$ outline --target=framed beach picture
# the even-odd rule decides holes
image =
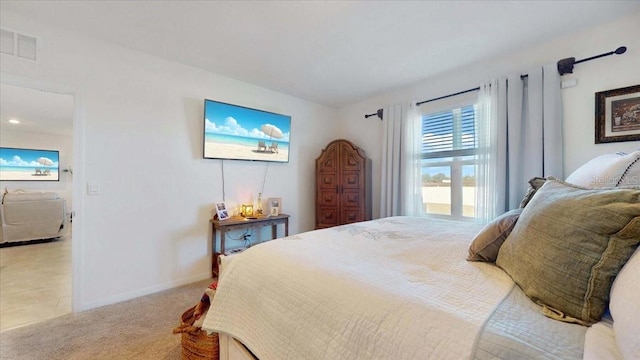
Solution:
[[[230,217],[228,211],[224,202],[219,202],[221,203],[216,203],[216,211],[219,220],[225,220],[229,218]]]
[[[59,151],[55,150],[49,150],[29,149],[0,147],[0,180],[5,181],[59,181]]]
[[[640,85],[627,87],[595,93],[595,143],[602,143],[640,140]]]
[[[269,198],[268,201],[268,205],[269,215],[274,216],[278,216],[281,212],[282,202],[281,198]]]
[[[204,123],[203,156],[208,159],[221,159],[284,162],[289,162],[291,126],[291,116],[279,114],[221,102],[205,99],[204,106]]]

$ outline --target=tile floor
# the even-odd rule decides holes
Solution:
[[[72,282],[71,247],[71,235],[69,234],[52,242],[0,248],[0,331],[11,329],[57,317],[71,312]]]

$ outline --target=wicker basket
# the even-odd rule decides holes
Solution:
[[[182,357],[183,360],[219,359],[219,338],[217,333],[208,336],[207,332],[198,327],[193,326],[195,321],[194,314],[195,306],[185,311],[182,315],[181,320],[181,325],[174,329],[172,333],[181,333]]]

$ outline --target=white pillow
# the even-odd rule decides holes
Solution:
[[[638,248],[619,273],[614,282],[610,294],[610,312],[613,319],[613,327],[617,344],[620,351],[625,359],[640,359],[640,248]]]
[[[640,149],[630,154],[621,153],[607,154],[599,156],[589,161],[577,169],[566,178],[566,182],[588,188],[597,188],[636,185],[640,185]]]
[[[621,354],[617,345],[613,328],[613,322],[609,315],[605,314],[601,321],[587,328],[585,335],[584,344],[583,360],[600,360],[604,359],[611,360],[620,360],[624,359]]]
[[[622,177],[620,186],[640,185],[640,151],[637,151],[629,155],[636,154],[636,158],[634,162],[628,167],[626,172]]]

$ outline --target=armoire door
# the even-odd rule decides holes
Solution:
[[[316,159],[316,228],[321,228],[335,226],[340,224],[339,203],[339,188],[340,184],[338,167],[339,167],[339,148],[338,144],[333,144],[328,146],[323,152],[320,158]]]
[[[340,143],[340,161],[339,172],[340,192],[339,196],[340,202],[340,224],[346,224],[365,220],[364,183],[364,169],[366,159],[349,143]]]

